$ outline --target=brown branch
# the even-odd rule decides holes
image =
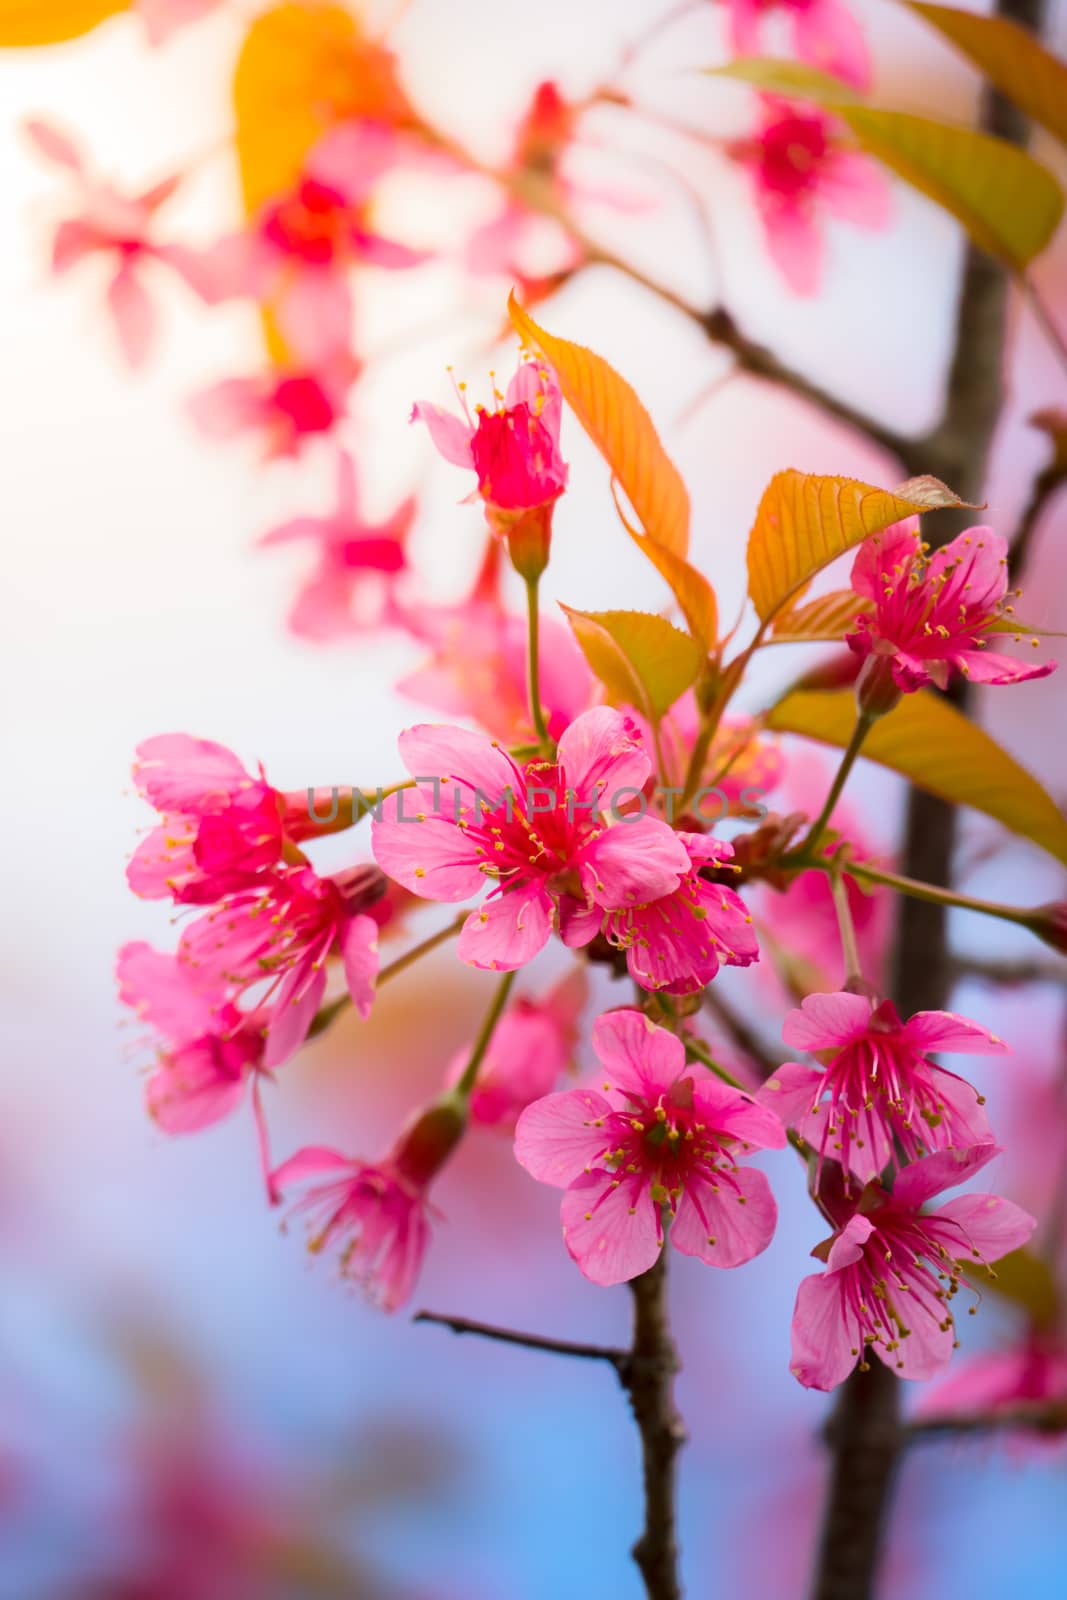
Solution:
[[[994,1411],[977,1413],[933,1415],[911,1422],[904,1430],[904,1444],[911,1444],[939,1438],[1016,1430],[1055,1434],[1067,1432],[1067,1398],[1055,1401],[1023,1402]]]
[[[1067,984],[1067,965],[1053,961],[983,958],[954,954],[949,958],[952,975],[957,978],[974,978],[988,983],[1007,987],[1038,983]]]
[[[687,1436],[674,1403],[673,1382],[680,1365],[669,1327],[666,1294],[666,1248],[651,1269],[629,1283],[633,1299],[633,1335],[630,1349],[574,1342],[503,1328],[462,1317],[419,1311],[412,1320],[444,1327],[459,1335],[468,1334],[544,1352],[604,1362],[612,1367],[628,1397],[641,1440],[645,1512],[644,1527],[631,1552],[643,1578],[648,1600],[681,1600],[675,1511],[676,1457]]]
[[[1034,478],[1029,498],[1021,517],[1009,550],[1008,563],[1009,578],[1013,583],[1021,577],[1030,556],[1036,532],[1048,503],[1059,488],[1067,479],[1067,471],[1061,462],[1055,459]]]

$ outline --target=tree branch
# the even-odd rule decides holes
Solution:
[[[913,1421],[904,1430],[903,1443],[907,1445],[939,1438],[1016,1430],[1044,1433],[1061,1433],[1067,1430],[1067,1398],[1054,1401],[1023,1402],[994,1411],[977,1413],[934,1415]]]
[[[625,1349],[556,1339],[509,1329],[462,1317],[420,1311],[413,1316],[414,1324],[424,1323],[444,1327],[458,1335],[471,1334],[498,1342],[521,1346],[530,1349],[583,1359],[600,1360],[612,1365],[623,1382],[630,1355]]]

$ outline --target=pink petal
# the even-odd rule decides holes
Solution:
[[[327,518],[302,516],[292,519],[267,532],[256,541],[261,548],[310,538],[316,542],[327,540],[334,525],[332,520]]]
[[[662,1092],[666,1092],[685,1069],[685,1048],[680,1039],[668,1030],[656,1027],[643,1013],[632,1008],[608,1012],[597,1018],[593,1026],[592,1043],[613,1093],[654,1103]]]
[[[283,1064],[302,1046],[321,1003],[326,985],[326,968],[320,965],[317,970],[306,971],[303,966],[296,966],[281,984],[273,1004],[271,1021],[267,1030],[263,1064],[268,1070]]]
[[[173,954],[156,951],[143,940],[124,944],[118,952],[116,968],[120,999],[174,1043],[187,1042],[213,1030],[217,1025],[222,996],[195,987],[187,970]]]
[[[269,403],[265,397],[262,381],[256,378],[238,378],[223,380],[191,396],[188,401],[188,411],[195,425],[205,434],[222,439],[228,439],[249,428],[258,427],[269,415]]]
[[[515,1134],[515,1158],[530,1175],[542,1182],[564,1189],[587,1170],[604,1150],[606,1141],[603,1128],[595,1125],[611,1114],[611,1108],[602,1095],[590,1090],[580,1089],[547,1095],[527,1106],[519,1116]]]
[[[657,1259],[662,1242],[659,1213],[646,1184],[639,1178],[621,1182],[605,1171],[580,1176],[562,1197],[561,1214],[566,1247],[585,1277],[604,1287],[629,1280],[648,1270]]]
[[[758,1099],[709,1075],[693,1077],[694,1104],[703,1120],[711,1127],[752,1148],[783,1148],[786,1142],[785,1128],[777,1111],[762,1103]]]
[[[761,201],[759,208],[769,255],[794,293],[804,297],[818,293],[823,269],[824,247],[821,234],[813,218],[798,205],[774,198]]]
[[[805,1387],[828,1391],[844,1381],[855,1365],[863,1348],[863,1332],[858,1316],[849,1303],[847,1278],[842,1274],[817,1274],[806,1278],[799,1284],[792,1322],[791,1372]]]
[[[198,1131],[224,1118],[237,1108],[244,1097],[246,1078],[221,1071],[215,1051],[207,1043],[199,1048],[194,1046],[181,1051],[174,1060],[153,1072],[145,1082],[147,1108],[159,1127],[169,1135]]]
[[[790,1048],[812,1051],[840,1048],[866,1032],[871,1022],[871,1004],[865,997],[843,992],[810,995],[803,1000],[801,1007],[787,1014],[782,1029],[783,1042]]]
[[[1050,661],[1029,665],[1005,654],[986,650],[964,650],[956,653],[955,657],[966,670],[967,677],[971,682],[995,685],[1003,685],[1046,677],[1056,670],[1056,661]]]
[[[149,354],[156,326],[156,315],[150,299],[133,266],[126,265],[121,268],[109,285],[108,301],[125,358],[132,368],[143,364]]]
[[[126,874],[128,885],[133,893],[144,899],[164,899],[173,897],[186,877],[197,873],[191,833],[186,832],[181,818],[173,818],[166,821],[143,838],[127,865]]]
[[[428,427],[433,444],[444,459],[459,467],[474,468],[472,445],[474,430],[466,420],[457,417],[440,406],[427,402],[417,402],[413,407],[410,420],[423,422]]]
[[[946,1011],[925,1011],[914,1014],[903,1027],[905,1040],[923,1054],[937,1051],[973,1054],[999,1054],[1010,1053],[1010,1047],[984,1027],[967,1019]]]
[[[515,970],[533,958],[546,944],[551,932],[551,901],[542,886],[538,883],[519,888],[487,900],[481,908],[471,913],[463,927],[456,948],[459,959],[482,969],[498,971]]]
[[[324,1173],[335,1174],[341,1171],[355,1171],[359,1164],[328,1147],[310,1146],[302,1149],[275,1169],[272,1175],[272,1183],[279,1188],[284,1188],[287,1184],[301,1182]]]
[[[946,1202],[928,1222],[950,1253],[959,1259],[965,1270],[973,1260],[994,1261],[1027,1243],[1036,1228],[1036,1219],[1014,1203],[997,1195],[977,1193],[968,1193]],[[945,1222],[957,1224],[963,1229],[968,1249],[960,1249],[953,1229],[942,1229]]]
[[[827,1260],[828,1273],[840,1272],[860,1259],[864,1252],[864,1247],[875,1229],[874,1224],[868,1216],[856,1213],[833,1240]]]
[[[888,226],[892,217],[891,192],[886,178],[872,159],[858,152],[846,150],[834,150],[821,165],[819,177],[819,195],[832,216],[872,230],[881,230]]]
[[[144,19],[149,43],[153,46],[159,46],[167,42],[174,32],[206,15],[219,4],[222,0],[133,0],[134,7]]]
[[[877,605],[882,602],[887,585],[895,586],[900,580],[898,568],[906,567],[918,552],[919,542],[915,519],[907,519],[904,523],[895,524],[862,542],[858,550],[851,569],[850,586],[861,597],[871,601]]]
[[[913,1381],[927,1381],[947,1366],[951,1360],[955,1341],[953,1327],[941,1328],[937,1315],[918,1304],[914,1295],[900,1295],[898,1307],[909,1331],[894,1351],[887,1351],[880,1343],[870,1346],[886,1366],[903,1378]]]
[[[640,731],[633,719],[604,705],[583,713],[570,724],[559,741],[558,758],[567,786],[581,799],[599,798],[605,810],[609,808],[615,796],[628,789],[642,789],[651,772],[651,762],[640,741]]]
[[[849,8],[839,0],[812,0],[811,5],[798,7],[794,12],[794,35],[797,53],[801,59],[862,91],[870,88],[871,76],[870,59],[862,30]]]
[[[279,326],[286,343],[303,364],[315,365],[348,348],[351,332],[352,308],[351,296],[346,280],[330,270],[321,271],[302,269],[295,273],[278,299],[276,307]]]
[[[327,131],[312,150],[306,165],[307,174],[343,194],[350,203],[358,202],[370,194],[372,188],[397,162],[401,153],[400,141],[394,128],[381,121],[353,119],[337,125]]]
[[[967,1148],[938,1151],[906,1166],[896,1176],[893,1187],[893,1203],[895,1208],[918,1210],[921,1206],[946,1189],[962,1184],[985,1166],[1000,1153],[1000,1148],[991,1140]]]
[[[679,836],[664,822],[649,815],[629,822],[621,821],[605,828],[581,853],[580,875],[586,895],[604,909],[646,904],[671,893],[690,869],[689,855]]]
[[[455,903],[471,897],[484,887],[486,881],[474,848],[462,831],[449,820],[431,815],[432,801],[422,790],[402,790],[382,801],[382,819],[372,821],[371,846],[375,860],[387,874],[419,897]],[[420,811],[426,820],[418,820]]]
[[[797,1127],[802,1119],[810,1113],[818,1100],[822,1074],[819,1069],[791,1062],[781,1064],[757,1091],[757,1099],[778,1114],[785,1127]]]
[[[375,985],[379,964],[378,941],[378,925],[371,916],[360,915],[347,919],[338,939],[348,991],[358,1013],[364,1020],[369,1016],[375,997]]]
[[[38,118],[30,118],[23,123],[23,131],[45,158],[78,174],[84,172],[82,159],[72,139],[56,127]]]
[[[486,735],[443,724],[418,724],[404,731],[398,741],[399,754],[411,776],[424,783],[437,778],[441,783],[441,810],[456,821],[454,789],[456,783],[470,790],[480,789],[485,804],[493,808],[504,799],[509,788],[514,791],[521,788],[515,769],[504,753]]]
[[[156,735],[136,746],[133,774],[139,792],[161,813],[201,813],[207,809],[220,808],[241,792],[252,788],[256,782],[231,750],[211,740],[199,739],[184,733]]]
[[[702,1178],[688,1179],[669,1231],[670,1242],[683,1254],[694,1256],[709,1265],[731,1269],[749,1261],[765,1249],[773,1236],[777,1220],[777,1208],[765,1175],[754,1169],[740,1168],[728,1175],[723,1174],[716,1185]]]

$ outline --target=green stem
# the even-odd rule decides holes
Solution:
[[[750,1093],[740,1081],[714,1059],[701,1042],[687,1036],[684,1040],[687,1054],[697,1059],[717,1076],[720,1080],[745,1093]],[[789,1142],[806,1160],[810,1149],[805,1142],[791,1127],[785,1131]]]
[[[798,848],[798,854],[809,855],[814,853],[829,822],[865,738],[875,719],[871,715],[861,712],[858,716],[851,738],[845,750],[822,809],[807,837]]]
[[[527,667],[527,685],[530,715],[542,749],[547,754],[551,744],[540,696],[539,663],[539,601],[538,596],[539,582],[538,578],[528,578],[526,582],[528,630]]]
[[[855,928],[848,897],[848,890],[843,875],[843,862],[840,854],[832,857],[830,878],[833,900],[837,919],[846,975],[846,985],[854,980],[862,982],[863,976],[859,955]]]
[[[909,897],[949,907],[969,910],[1032,929],[1034,911],[976,898],[874,867],[868,864],[848,861],[843,869],[848,875],[860,880],[891,888]],[[808,864],[817,870],[832,871],[832,863],[816,861]]]
[[[494,998],[485,1018],[464,1071],[455,1088],[455,1092],[458,1097],[465,1099],[471,1094],[480,1068],[492,1039],[496,1027],[505,1008],[516,975],[513,971],[505,974],[497,988]]]
[[[442,944],[459,931],[468,914],[464,912],[450,923],[381,969],[377,975],[376,988],[381,986]],[[308,1031],[308,1037],[313,1038],[324,1032],[351,1003],[350,995],[344,993],[319,1009]]]

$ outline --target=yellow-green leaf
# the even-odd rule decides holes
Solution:
[[[775,475],[761,499],[748,543],[749,594],[763,623],[784,607],[819,570],[864,539],[909,516],[945,507],[957,507],[964,503],[935,478],[915,478],[890,492],[853,479],[812,475],[789,469]]]
[[[966,228],[974,242],[1021,273],[1046,246],[1057,229],[1064,207],[1064,193],[1054,175],[1032,156],[1007,141],[974,129],[859,103],[850,89],[816,71],[770,60],[745,59],[714,70],[716,75],[739,79],[768,92],[808,99],[831,108],[855,136],[858,146],[956,217]]]
[[[1055,1278],[1047,1263],[1033,1251],[1024,1247],[1011,1252],[996,1261],[989,1275],[971,1261],[963,1267],[978,1287],[990,1289],[999,1296],[1024,1309],[1036,1327],[1049,1327],[1057,1320],[1059,1295]]]
[[[864,741],[861,755],[907,778],[911,783],[952,803],[970,806],[1001,823],[1008,830],[1041,846],[1062,862],[1067,863],[1067,821],[1043,786],[987,733],[942,698],[926,690],[905,696],[893,711],[876,722]],[[795,733],[835,747],[846,747],[856,723],[856,696],[851,688],[837,691],[794,690],[770,711],[766,725],[775,731]]]
[[[392,54],[363,35],[354,14],[337,4],[287,0],[255,18],[246,35],[236,67],[233,84],[237,153],[245,209],[249,215],[297,181],[307,154],[330,125],[346,118],[366,116],[404,126],[413,115],[397,79]],[[268,346],[275,360],[284,360],[285,349],[271,318],[264,318]]]
[[[1032,33],[1008,18],[980,15],[950,7],[907,1],[909,8],[924,18],[956,45],[1010,100],[1060,140],[1067,144],[1067,65],[1051,54]]]
[[[509,316],[520,337],[531,350],[539,352],[554,370],[561,391],[582,425],[607,462],[634,509],[647,537],[677,557],[685,558],[688,547],[690,507],[688,493],[681,476],[664,449],[648,413],[629,384],[603,358],[584,347],[548,333],[531,319],[512,294],[508,303]]]
[[[130,9],[133,0],[0,0],[0,47],[32,47],[64,42],[84,35],[111,16]]]
[[[649,537],[630,522],[619,500],[613,478],[612,487],[618,514],[626,530],[638,548],[656,568],[667,583],[676,599],[692,634],[710,653],[717,641],[718,617],[716,594],[708,579],[685,559]]]
[[[704,662],[704,652],[695,640],[658,615],[635,611],[584,612],[563,605],[563,609],[592,670],[607,689],[612,701],[634,706],[650,720],[657,721],[694,681]]]
[[[854,626],[860,614],[872,610],[871,603],[849,589],[833,591],[804,605],[776,615],[768,643],[840,642]]]

